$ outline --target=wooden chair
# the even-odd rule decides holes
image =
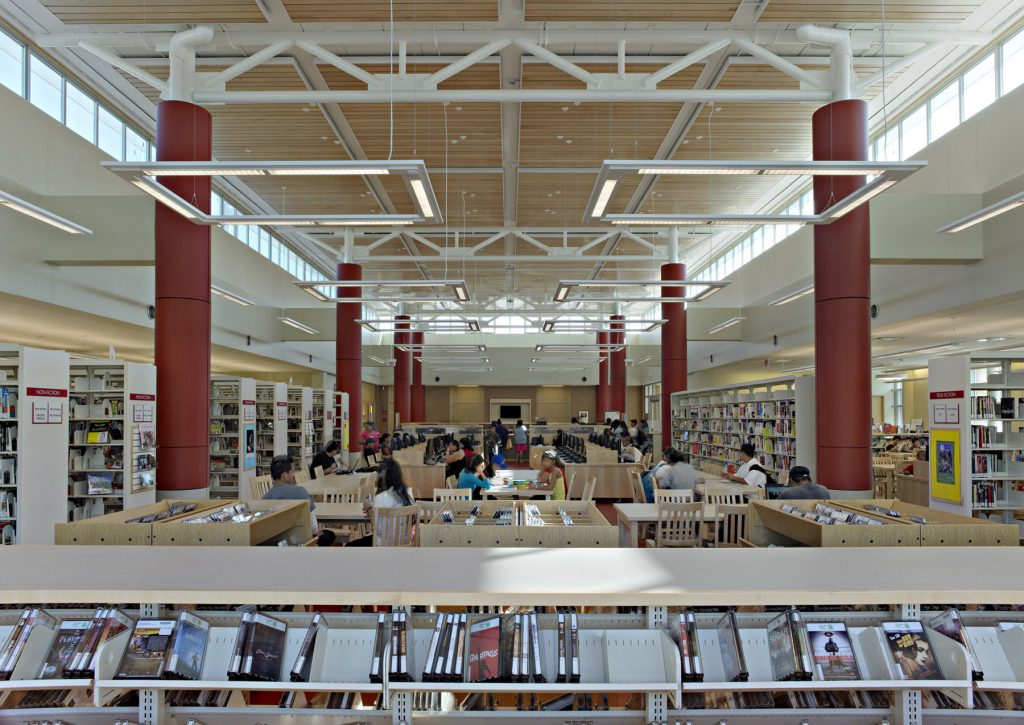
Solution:
[[[651,465],[653,457],[651,451],[643,455],[641,463],[642,463],[644,470],[649,469]]]
[[[296,485],[300,485],[310,482],[310,477],[308,471],[304,468],[294,471],[294,477]]]
[[[472,499],[472,489],[449,489],[451,488],[438,489],[434,488],[433,491],[433,502],[461,501],[468,501]]]
[[[325,488],[323,492],[323,499],[325,503],[360,503],[362,499],[362,488],[359,484],[334,488]]]
[[[719,505],[716,510],[721,516],[718,526],[718,534],[715,538],[715,546],[729,548],[743,546],[742,541],[748,538],[747,533],[748,505]]]
[[[313,479],[321,479],[325,477],[323,466],[315,466],[314,469],[314,474]]]
[[[703,505],[699,503],[659,503],[656,536],[655,541],[647,540],[648,546],[655,546],[659,548],[700,548],[702,544],[703,514]]]
[[[445,478],[447,488],[452,489],[456,489],[458,482],[458,477],[453,475]]]
[[[376,510],[376,519],[374,523],[374,546],[412,547],[416,545],[415,533],[419,515],[419,506],[413,505],[404,507],[382,509]]]
[[[640,472],[636,470],[631,470],[628,472],[633,492],[633,503],[647,503],[646,493],[644,489]]]
[[[654,503],[692,503],[694,500],[694,491],[691,489],[672,489],[654,488]]]
[[[588,476],[585,483],[580,499],[581,501],[592,502],[597,481],[596,476]]]
[[[574,484],[576,479],[577,473],[576,471],[573,471],[568,478],[566,482],[565,497],[566,500],[573,500]]]
[[[704,499],[707,504],[714,505],[737,505],[745,503],[743,493],[736,493],[708,486],[705,490],[704,495]]]
[[[260,499],[269,492],[273,485],[271,476],[269,475],[252,477],[250,483],[253,499]]]

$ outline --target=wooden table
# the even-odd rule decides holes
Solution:
[[[637,548],[639,543],[639,533],[640,525],[648,523],[656,523],[658,519],[658,504],[639,504],[631,503],[621,504],[613,504],[617,515],[619,531],[619,548]],[[717,520],[720,516],[717,511],[715,505],[705,503],[702,514],[705,522]]]
[[[314,513],[319,522],[369,523],[369,520],[364,511],[362,503],[317,503]]]
[[[507,497],[512,498],[542,496],[547,500],[550,500],[553,493],[551,486],[537,487],[530,486],[522,488],[518,488],[513,486],[492,486],[492,488],[480,491],[484,497],[502,498]]]
[[[761,489],[751,485],[732,482],[721,479],[714,479],[704,476],[704,483],[696,483],[694,491],[702,496],[706,494],[707,489],[714,489],[715,493],[737,494],[749,497],[753,496],[758,498],[761,494]]]
[[[372,473],[365,473],[361,474],[346,474],[348,475],[335,474],[329,475],[319,479],[313,479],[301,485],[318,501],[322,499],[325,490],[341,488],[359,485],[364,478],[376,476]]]

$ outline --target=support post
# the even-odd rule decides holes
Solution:
[[[411,420],[411,414],[412,356],[410,352],[399,349],[397,345],[406,345],[410,343],[410,316],[404,315],[395,315],[394,356],[396,363],[394,369],[394,411],[397,415],[399,422],[403,424]],[[394,419],[388,429],[394,430]]]
[[[422,377],[422,362],[416,358],[416,354],[414,352],[412,362],[411,416],[409,421],[416,422],[425,422],[425,389]],[[424,342],[424,333],[420,331],[410,333],[411,341],[420,351]]]
[[[358,459],[362,452],[359,434],[362,430],[362,328],[355,322],[362,317],[362,305],[358,302],[339,302],[336,306],[336,390],[348,394],[350,427],[349,444],[349,461],[353,462]],[[362,280],[362,265],[344,262],[339,264],[337,276],[339,281]],[[359,298],[362,293],[362,287],[342,287],[337,289],[339,298]]]
[[[609,376],[609,393],[611,406],[620,413],[620,418],[627,419],[629,414],[626,410],[626,352],[624,348],[610,353],[609,360],[610,371]],[[615,331],[610,334],[610,342],[617,345],[625,345],[625,332],[624,315],[617,314],[611,316],[611,326]]]
[[[595,422],[600,425],[604,422],[605,412],[610,410],[609,385],[610,362],[607,350],[599,349],[599,357],[604,361],[598,365],[598,382],[596,392],[596,403]],[[603,332],[597,332],[597,341],[598,345],[605,345],[609,343],[611,333]]]
[[[687,321],[686,304],[682,302],[669,302],[663,301],[661,305],[661,315],[667,322],[661,327],[661,363],[662,375],[660,413],[661,448],[667,448],[671,441],[671,418],[672,414],[671,395],[687,389],[688,362],[687,357]],[[678,256],[669,256],[674,261],[661,267],[661,277],[662,281],[683,281],[686,275],[685,264],[674,263]],[[660,289],[662,296],[672,298],[685,296],[685,286],[674,287],[664,286]],[[673,245],[670,236],[670,249]]]

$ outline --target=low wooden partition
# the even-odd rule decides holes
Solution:
[[[401,464],[403,468],[409,465],[423,465],[426,443],[414,445],[410,447],[395,451],[392,454],[394,460]]]
[[[166,500],[157,503],[116,512],[75,522],[55,525],[55,543],[59,545],[123,545],[146,546],[152,545],[152,532],[154,525],[200,515],[205,511],[216,509],[237,502],[232,500]],[[174,516],[168,516],[159,521],[139,522],[133,520],[155,516],[165,516],[171,504],[190,504],[196,506],[192,511]]]
[[[445,465],[436,465],[428,466],[421,463],[417,464],[402,464],[402,471],[406,485],[412,492],[414,498],[423,499],[432,499],[434,488],[446,488],[444,472],[445,472]]]
[[[594,499],[623,499],[633,501],[633,487],[628,473],[632,470],[638,470],[637,464],[593,464],[589,462],[585,464],[567,464],[565,468],[567,476],[576,473],[575,490],[580,492],[588,476],[595,476],[597,480],[594,493]]]

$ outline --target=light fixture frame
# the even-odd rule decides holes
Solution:
[[[399,226],[422,222],[439,223],[443,221],[442,211],[433,189],[425,163],[420,160],[397,160],[363,161],[345,160],[281,161],[260,161],[228,162],[213,161],[101,162],[104,168],[135,185],[169,207],[200,224],[219,224],[277,226]],[[402,179],[419,214],[338,215],[268,215],[210,216],[183,199],[159,182],[159,177],[218,176],[260,176],[271,177],[294,176],[328,176],[396,176]]]
[[[370,332],[389,333],[418,331],[440,333],[464,333],[481,331],[479,321],[475,319],[425,320],[399,320],[392,318],[383,318],[379,319],[357,319],[353,321]],[[407,324],[403,329],[396,326],[403,322]]]
[[[556,318],[543,321],[541,331],[545,333],[565,333],[569,334],[576,333],[609,332],[640,333],[651,332],[668,323],[667,319],[650,320],[632,319],[608,321],[590,320],[570,320]],[[611,324],[622,324],[624,327],[610,327]]]
[[[715,334],[740,323],[747,319],[745,316],[739,315],[735,315],[707,329],[704,334],[708,335]]]
[[[805,287],[792,291],[773,300],[768,303],[769,306],[781,306],[813,293],[815,288],[814,283]]]
[[[952,340],[946,342],[924,345],[893,352],[874,355],[871,358],[876,360],[913,355],[929,352],[934,352],[944,350],[947,348],[957,348],[962,345],[959,341]]]
[[[290,317],[284,316],[279,316],[277,319],[282,323],[307,334],[312,335],[317,335],[321,334],[320,331],[312,327]]]
[[[211,293],[241,306],[255,306],[254,302],[243,296],[216,285],[211,284]]]
[[[617,352],[626,349],[627,345],[614,343],[572,344],[542,344],[535,345],[534,351],[540,353],[578,353],[583,354],[593,352]]]
[[[404,352],[421,353],[425,350],[457,354],[460,353],[482,353],[487,352],[487,346],[482,344],[436,343],[425,343],[421,344],[407,343],[395,344],[394,347]]]
[[[552,301],[561,304],[574,302],[641,301],[648,301],[652,303],[671,302],[697,302],[702,301],[729,285],[729,281],[712,280],[702,281],[693,279],[675,280],[610,280],[589,279],[585,280],[560,280]],[[691,296],[664,298],[604,298],[570,297],[571,291],[576,288],[595,287],[613,288],[652,287],[688,287],[702,287],[699,293]]]
[[[934,233],[956,234],[978,224],[1024,205],[1024,192],[1020,192],[947,224],[936,229]]]
[[[828,224],[869,200],[894,184],[926,166],[927,161],[876,162],[868,161],[790,161],[756,160],[605,160],[597,176],[583,216],[583,223],[604,222],[619,226],[753,226],[771,224]],[[606,212],[609,195],[605,195],[603,208],[598,208],[607,181],[620,180],[632,175],[724,175],[871,176],[875,177],[851,194],[816,215],[751,214],[747,215],[709,213],[701,214],[619,214]]]
[[[92,230],[45,209],[6,192],[0,191],[0,205],[70,234],[93,234]]]
[[[295,282],[296,286],[320,301],[339,303],[370,302],[397,303],[423,301],[408,297],[378,298],[353,298],[337,297],[330,299],[316,288],[364,288],[368,287],[379,288],[409,289],[422,288],[450,288],[452,293],[451,299],[438,299],[432,298],[428,301],[463,303],[471,301],[465,279],[431,280],[386,279],[382,280],[364,279],[366,280],[343,280],[303,281]]]

